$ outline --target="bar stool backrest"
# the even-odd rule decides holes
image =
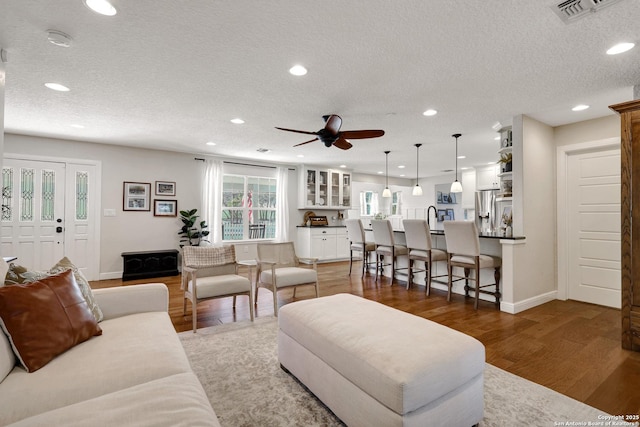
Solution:
[[[391,223],[389,220],[372,220],[371,223],[373,231],[375,244],[379,246],[388,246],[392,247],[395,245]]]
[[[349,240],[353,243],[365,243],[365,233],[364,228],[360,219],[347,219],[345,222]]]
[[[406,244],[407,248],[428,251],[432,249],[432,243],[430,231],[428,224],[426,220],[415,219],[411,220],[405,219],[403,222],[405,232]]]
[[[453,254],[471,256],[480,256],[480,247],[478,231],[474,221],[444,221],[444,227],[445,239],[448,253]]]

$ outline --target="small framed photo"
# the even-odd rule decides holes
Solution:
[[[444,221],[445,220],[445,216],[447,216],[447,213],[445,209],[438,209],[437,212],[437,221],[440,222]]]
[[[449,208],[447,209],[446,210],[446,214],[449,218],[447,219],[451,220],[455,220],[454,209]]]
[[[150,211],[150,193],[151,185],[150,183],[132,182],[123,182],[123,211]]]
[[[160,181],[155,181],[155,195],[164,196],[176,196],[176,182]]]
[[[177,200],[164,200],[154,199],[154,216],[158,216],[177,217]]]

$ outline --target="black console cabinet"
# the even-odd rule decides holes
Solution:
[[[159,251],[125,252],[121,254],[124,261],[124,266],[122,280],[130,280],[157,277],[178,275],[178,250],[159,250]]]

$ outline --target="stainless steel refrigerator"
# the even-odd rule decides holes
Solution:
[[[477,191],[475,200],[476,226],[480,232],[494,232],[500,223],[497,219],[497,204],[496,200],[499,190],[483,190],[481,191]]]

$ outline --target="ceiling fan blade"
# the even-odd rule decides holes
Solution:
[[[299,133],[313,135],[317,135],[317,132],[313,132],[297,130],[284,128],[278,127],[274,127],[277,129],[285,131]]]
[[[333,145],[343,150],[346,150],[351,148],[352,146],[352,144],[347,141],[344,137],[340,136],[333,144]]]
[[[308,141],[294,145],[294,147],[306,144],[318,140],[318,138],[313,138],[315,139],[312,139]]]
[[[342,122],[342,120],[340,116],[336,115],[330,115],[327,120],[325,125],[325,129],[329,131],[333,135],[337,135],[340,129]]]
[[[383,136],[385,134],[384,130],[354,130],[350,131],[346,131],[340,132],[341,137],[347,139],[357,139],[374,138]]]

